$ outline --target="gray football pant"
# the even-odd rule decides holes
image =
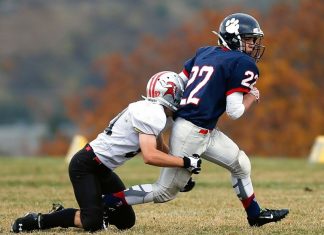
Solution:
[[[181,118],[177,118],[173,126],[170,141],[170,153],[175,156],[190,156],[193,154],[198,154],[204,159],[228,169],[231,173],[233,187],[238,197],[242,200],[252,195],[253,191],[252,183],[250,177],[251,166],[248,157],[239,148],[234,142],[218,129],[215,129],[207,133],[197,126]],[[169,201],[176,197],[177,193],[184,187],[192,175],[187,169],[181,168],[162,168],[158,181],[153,184],[153,199],[156,203]]]

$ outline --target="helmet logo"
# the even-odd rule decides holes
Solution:
[[[239,20],[234,18],[230,18],[232,19],[227,20],[225,25],[226,27],[226,32],[230,33],[231,34],[235,33],[235,35],[238,35],[239,33]]]
[[[175,83],[169,81],[168,83],[167,81],[167,90],[164,94],[164,96],[168,95],[168,94],[172,96],[174,100],[175,97],[174,96],[176,92],[177,86],[176,87]]]
[[[263,35],[263,33],[261,29],[259,28],[253,28],[253,33],[258,34],[259,34]]]

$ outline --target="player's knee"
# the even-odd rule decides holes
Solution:
[[[154,203],[162,203],[167,202],[174,199],[179,191],[180,189],[176,187],[170,188],[165,187],[157,183],[156,182],[153,186]]]
[[[249,176],[250,176],[251,170],[251,165],[250,161],[248,157],[245,153],[245,152],[240,150],[238,153],[238,156],[236,162],[235,167],[232,173],[233,175],[234,176],[240,178],[245,178]]]
[[[115,225],[119,230],[123,230],[132,228],[135,224],[136,218],[134,211],[133,213],[129,214],[128,215],[123,217],[123,222],[121,223],[116,223]]]
[[[135,224],[136,218],[135,216],[130,218],[129,216],[128,220],[121,224],[116,224],[116,227],[120,230],[124,230],[132,228]]]
[[[81,218],[82,226],[85,231],[88,231],[93,232],[101,229],[103,225],[103,212],[98,208],[95,208],[91,209],[87,209],[81,210]]]
[[[108,216],[108,218],[109,224],[114,225],[120,230],[122,230],[129,229],[135,225],[136,217],[135,213],[132,207],[130,206],[122,206],[113,211],[109,211]]]

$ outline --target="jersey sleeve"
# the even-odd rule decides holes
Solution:
[[[165,112],[158,112],[155,110],[139,109],[134,111],[132,116],[131,117],[133,126],[135,130],[141,133],[158,136],[164,128],[166,124],[166,117],[164,113]]]
[[[184,63],[184,70],[183,68],[182,73],[184,73],[186,76],[187,77],[189,78],[190,74],[191,71],[195,61],[195,57],[193,57],[191,58]]]
[[[233,69],[231,78],[229,80],[226,93],[227,96],[235,92],[241,92],[244,94],[249,92],[258,79],[259,73],[258,69],[254,61],[244,58],[240,57],[237,61],[234,66],[234,69]]]
[[[196,52],[195,56],[191,58],[184,63],[184,69],[181,71],[186,75],[189,79],[191,71],[193,66],[194,66],[197,55],[199,55],[199,54],[209,48],[207,47],[202,47],[200,48],[196,51]]]

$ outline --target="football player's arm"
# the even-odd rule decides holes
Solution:
[[[179,76],[182,80],[184,84],[185,87],[189,79],[189,74],[187,70],[185,69],[184,69],[178,74]]]
[[[139,137],[139,142],[143,158],[145,163],[150,165],[162,167],[181,167],[185,168],[191,172],[195,174],[199,174],[201,169],[201,160],[199,156],[195,154],[191,156],[177,157],[167,154],[157,149],[157,143],[155,135],[141,134],[140,132]]]
[[[259,92],[257,88],[253,87],[258,77],[258,70],[255,64],[250,61],[251,60],[242,59],[237,62],[236,68],[233,73],[229,84],[231,89],[225,94],[227,95],[226,100],[226,112],[228,116],[234,120],[240,118],[243,114],[245,112],[251,107],[254,102],[258,101],[259,97]]]
[[[157,149],[165,153],[169,153],[169,148],[166,144],[163,137],[163,136],[162,132],[159,136],[158,134],[157,141]]]
[[[251,107],[253,103],[258,102],[259,102],[259,92],[256,87],[252,88],[250,92],[246,94],[243,95],[243,103],[245,107],[245,110],[247,110]]]
[[[254,95],[250,93],[243,94],[242,92],[235,92],[227,96],[226,101],[226,112],[229,117],[234,120],[240,118],[243,114],[244,112],[250,108],[253,103],[257,101],[257,97]]]
[[[183,81],[185,87],[190,77],[191,70],[194,65],[195,60],[195,56],[191,58],[184,63],[184,67],[182,71],[178,74]]]
[[[162,167],[184,167],[184,161],[182,158],[173,156],[165,153],[157,149],[157,141],[155,136],[153,135],[144,134],[140,133],[139,136],[139,141],[141,150],[143,157],[144,162],[147,164]]]

